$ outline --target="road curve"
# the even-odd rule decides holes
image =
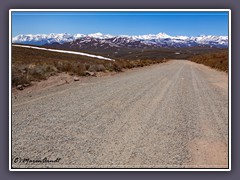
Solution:
[[[43,167],[56,168],[185,168],[228,168],[228,79],[227,74],[186,60],[174,60],[166,63],[132,70],[112,76],[90,79],[87,83],[77,82],[56,87],[50,90],[31,94],[31,97],[27,96],[13,100],[12,109],[12,164],[14,168],[26,167],[39,168]],[[61,159],[55,162],[49,163],[30,162],[30,160],[38,160],[46,157],[49,160]],[[28,158],[25,162],[18,160]]]

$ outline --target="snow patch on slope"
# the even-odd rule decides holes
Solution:
[[[115,61],[116,60],[108,58],[101,56],[95,55],[79,52],[71,51],[61,50],[51,49],[39,47],[30,46],[22,45],[14,45],[12,46],[21,47],[35,49],[48,51],[57,52],[63,53],[74,54],[79,55],[86,56],[99,59],[111,61]]]

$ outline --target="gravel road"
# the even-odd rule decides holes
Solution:
[[[42,91],[32,92],[12,99],[12,165],[16,168],[92,168],[96,167],[101,168],[228,168],[228,77],[226,73],[217,71],[202,65],[184,60],[173,60],[166,63],[131,70],[111,76],[91,78],[86,81],[73,82]],[[46,157],[48,160],[57,161],[48,163],[34,162],[30,160],[41,160]]]

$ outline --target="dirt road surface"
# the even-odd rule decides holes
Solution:
[[[184,60],[174,60],[166,63],[131,70],[111,76],[90,79],[61,85],[45,90],[27,93],[12,99],[12,165],[16,168],[118,168],[228,168],[228,77],[226,73],[217,71],[202,65]],[[45,158],[54,162],[34,162],[34,160],[41,160]]]

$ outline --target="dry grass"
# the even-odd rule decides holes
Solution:
[[[15,86],[25,84],[31,84],[31,81],[38,81],[46,79],[51,76],[61,72],[66,72],[72,75],[86,76],[87,75],[86,71],[97,72],[104,72],[111,71],[120,72],[124,69],[129,68],[127,69],[146,66],[153,64],[165,62],[167,60],[157,59],[152,60],[146,59],[116,59],[116,62],[111,61],[99,60],[95,58],[91,58],[89,57],[62,53],[45,51],[34,49],[25,48],[19,47],[12,47],[12,84]]]
[[[189,59],[192,61],[197,63],[206,65],[219,70],[223,71],[228,72],[228,50],[223,50],[220,52],[208,53],[206,54],[194,56],[191,58]]]

